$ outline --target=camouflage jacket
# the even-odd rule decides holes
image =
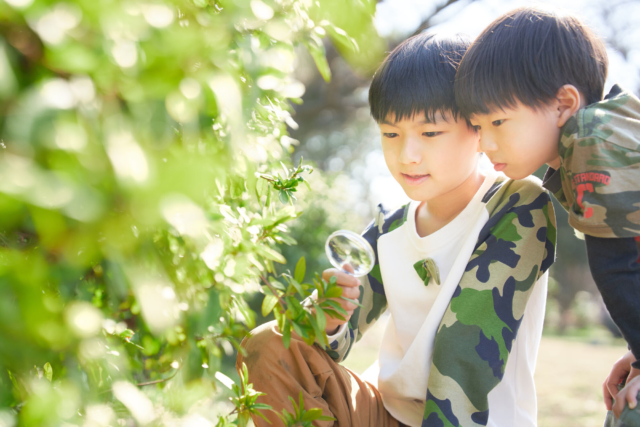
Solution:
[[[473,253],[436,333],[422,426],[486,426],[489,417],[488,394],[500,382],[530,294],[536,281],[554,263],[556,238],[555,217],[549,195],[540,186],[536,178],[515,181],[500,177],[483,197],[489,217],[479,234]],[[363,307],[356,310],[350,320],[346,332],[333,342],[327,352],[333,359],[340,361],[346,358],[352,346],[386,309],[387,303],[377,258],[376,265],[369,275],[362,277],[360,301]],[[407,209],[403,208],[389,212],[382,210],[379,217],[367,227],[363,235],[372,246],[377,257],[377,241],[380,236],[401,226],[406,219]]]
[[[604,427],[635,427],[640,426],[640,406],[637,406],[633,409],[629,408],[627,403],[619,419],[616,419],[613,411],[608,411],[606,417]],[[637,397],[640,401],[640,392]]]
[[[551,168],[546,173],[543,186],[551,191],[568,212],[570,225],[577,230],[591,236],[605,238],[640,236],[640,101],[637,97],[615,85],[605,99],[580,110],[566,122],[562,130],[558,148],[562,166],[557,171]]]

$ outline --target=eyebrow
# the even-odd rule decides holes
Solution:
[[[432,124],[437,124],[437,121],[433,121],[426,119],[418,122],[417,121],[417,125]],[[386,120],[384,120],[379,124],[383,124],[392,126],[397,127],[397,122],[395,122],[393,123]]]

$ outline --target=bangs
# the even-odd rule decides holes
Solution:
[[[470,43],[461,37],[446,39],[437,38],[432,34],[420,34],[407,40],[400,45],[388,56],[374,76],[369,92],[370,112],[375,121],[380,123],[386,120],[390,115],[394,115],[395,120],[411,119],[423,112],[428,122],[435,122],[436,115],[450,112],[457,121],[459,113],[455,100],[454,84],[456,68]]]
[[[475,114],[487,114],[497,109],[512,108],[521,103],[528,107],[536,109],[553,100],[559,88],[566,84],[572,84],[584,95],[589,104],[601,100],[607,69],[606,51],[602,42],[575,17],[560,17],[537,9],[521,8],[500,17],[486,29],[470,47],[464,56],[458,70],[455,83],[456,102],[465,118]]]

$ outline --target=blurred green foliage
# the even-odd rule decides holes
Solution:
[[[249,414],[262,409],[245,375],[239,388],[228,377],[238,377],[228,359],[249,329],[255,326],[256,315],[247,302],[261,292],[272,295],[260,314],[274,313],[287,333],[293,329],[310,339],[327,340],[315,316],[298,302],[312,290],[331,296],[338,290],[333,283],[303,284],[304,266],[285,276],[272,263],[286,263],[279,246],[295,244],[285,224],[301,215],[292,196],[311,170],[287,163],[296,141],[287,136],[287,127],[296,127],[290,102],[300,103],[305,87],[292,77],[299,46],[307,48],[325,79],[330,77],[322,38],[327,34],[354,67],[369,67],[382,43],[372,24],[375,1],[245,0],[104,1],[0,0],[0,426],[215,425],[246,425]],[[298,408],[290,423],[314,420],[317,414]],[[288,285],[264,288],[280,279]],[[359,49],[365,41],[375,48]]]

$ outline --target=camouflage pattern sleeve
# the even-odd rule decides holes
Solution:
[[[490,218],[481,231],[474,251],[436,333],[422,426],[451,426],[455,427],[486,426],[489,418],[488,393],[502,380],[508,357],[520,326],[529,297],[536,282],[555,260],[556,229],[554,212],[550,197],[541,187],[536,177],[518,181],[507,180],[498,191],[489,195],[491,199],[486,202]]]
[[[606,99],[580,110],[566,122],[563,128],[558,149],[562,162],[560,170],[563,192],[567,199],[570,225],[585,234],[601,238],[635,237],[640,235],[640,100],[632,94],[615,86]]]
[[[619,419],[615,417],[615,413],[611,410],[607,411],[605,422],[603,427],[631,427],[640,426],[640,405],[636,405],[635,409],[630,408],[627,402],[621,414]],[[622,390],[623,385],[622,384],[618,386],[618,391]],[[640,393],[638,393],[637,400],[640,401]]]
[[[339,362],[347,357],[351,348],[377,320],[387,307],[387,302],[381,276],[378,255],[377,241],[381,235],[396,228],[403,222],[408,211],[408,205],[394,211],[388,212],[383,209],[382,205],[378,205],[375,218],[364,231],[363,236],[372,246],[376,259],[372,271],[366,276],[360,278],[361,282],[359,302],[363,306],[356,309],[348,323],[348,327],[338,339],[330,343],[330,348],[326,351],[333,359]]]

